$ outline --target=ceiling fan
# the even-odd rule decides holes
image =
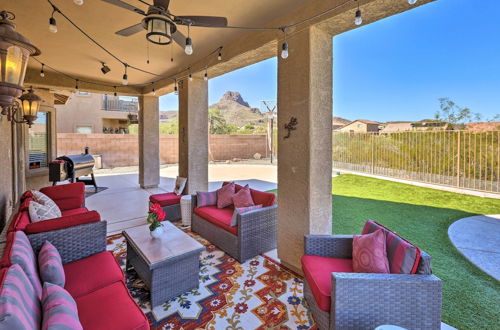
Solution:
[[[134,12],[145,17],[139,23],[115,32],[116,34],[127,37],[137,33],[143,30],[147,30],[146,37],[151,43],[162,45],[167,45],[174,41],[181,46],[191,46],[191,40],[189,36],[189,26],[214,27],[227,27],[227,18],[214,16],[177,16],[172,14],[168,9],[170,0],[154,0],[152,5],[150,5],[147,12],[120,0],[101,0],[103,1]],[[188,26],[188,36],[187,38],[177,29],[177,25],[183,25]],[[146,2],[139,0],[140,1],[147,4]]]

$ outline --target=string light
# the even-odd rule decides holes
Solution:
[[[193,80],[192,74],[190,73],[189,72],[188,78],[191,83]]]
[[[188,37],[186,38],[185,53],[188,55],[192,55],[193,51],[192,43],[192,39],[190,37],[190,25],[188,25]]]
[[[80,6],[84,4],[84,0],[73,0],[73,1],[75,4]]]
[[[124,66],[124,71],[125,69],[122,81],[123,86],[124,85],[128,85],[128,80],[127,69],[128,65],[126,63]]]
[[[80,81],[78,79],[74,80],[76,81],[75,84],[75,90],[78,91],[79,89],[78,82]]]
[[[41,77],[45,77],[44,69],[44,65],[42,62],[41,72],[40,70],[40,75]]]
[[[114,90],[114,94],[115,98],[117,95],[116,88],[118,87],[114,86],[113,85]]]
[[[408,2],[410,5],[414,5],[417,1],[418,0],[408,0]]]
[[[222,59],[222,53],[219,51],[217,59],[219,60],[217,61],[221,61]]]
[[[51,17],[49,19],[49,31],[53,33],[57,33],[58,31],[57,24],[55,18],[53,16],[54,12]]]
[[[177,95],[178,95],[178,92],[177,81],[178,80],[174,79],[174,94]]]
[[[363,21],[362,16],[361,9],[360,11],[359,4],[359,0],[356,0],[358,5],[358,7],[355,14],[355,19],[354,21],[357,26],[361,25]]]
[[[208,81],[208,74],[207,67],[205,67],[204,81]]]
[[[170,47],[171,59],[170,57],[171,62],[174,62],[173,53],[173,42],[171,42]]]
[[[288,44],[286,38],[286,32],[285,28],[282,28],[282,32],[284,33],[284,41],[282,45],[281,56],[282,59],[284,59],[288,58],[289,53],[288,50]]]

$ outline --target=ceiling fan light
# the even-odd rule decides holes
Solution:
[[[165,17],[157,15],[150,17],[149,15],[146,19],[147,25],[147,32],[146,36],[147,40],[155,44],[162,45],[169,45],[172,41],[172,33],[176,31],[175,25],[171,22]]]
[[[193,54],[192,39],[189,37],[186,38],[185,52],[187,55],[191,55]]]

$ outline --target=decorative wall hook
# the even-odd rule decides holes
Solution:
[[[298,123],[298,121],[296,117],[291,117],[289,123],[284,125],[284,127],[287,131],[288,129],[288,134],[283,138],[286,139],[290,137],[291,131],[298,129],[296,127]]]

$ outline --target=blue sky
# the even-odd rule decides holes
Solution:
[[[334,38],[334,115],[350,119],[363,118],[381,121],[398,120],[415,120],[432,117],[439,108],[437,98],[448,97],[461,106],[466,106],[488,118],[500,113],[500,0],[439,0],[412,10],[345,33]],[[222,76],[209,80],[209,104],[216,103],[226,90],[238,91],[253,107],[260,107],[260,99],[276,99],[277,63],[273,58]],[[161,110],[177,110],[177,99],[173,94],[161,97]]]

